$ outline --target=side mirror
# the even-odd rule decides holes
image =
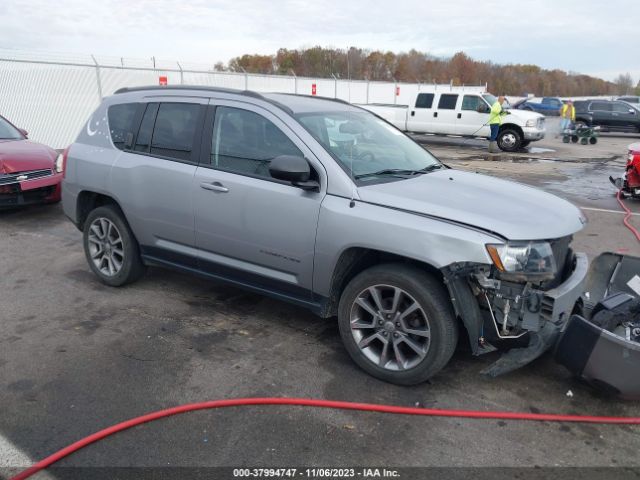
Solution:
[[[28,137],[28,133],[25,129],[21,128],[18,128],[19,132],[26,137]]]
[[[488,106],[484,104],[480,104],[479,106],[478,104],[477,111],[479,113],[488,113],[489,111]]]
[[[634,114],[635,114],[635,110],[633,108],[629,108],[629,113]]]
[[[319,190],[319,185],[317,181],[309,180],[311,173],[309,164],[305,158],[297,156],[287,155],[281,155],[271,160],[269,166],[269,171],[272,177],[276,179],[290,182],[294,186],[307,190]]]

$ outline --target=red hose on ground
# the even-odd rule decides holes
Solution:
[[[411,415],[481,419],[490,419],[588,423],[640,425],[640,417],[616,417],[504,412],[418,408],[339,401],[307,399],[303,398],[241,398],[235,399],[210,401],[185,405],[162,410],[125,421],[92,434],[64,448],[44,459],[17,475],[11,480],[23,480],[48,467],[56,462],[88,445],[113,434],[147,422],[182,413],[199,410],[240,406],[261,405],[283,405],[325,408]]]
[[[626,213],[626,214],[623,220],[624,225],[633,233],[638,241],[640,241],[640,232],[636,228],[631,225],[630,220],[632,213],[630,209],[628,209],[621,199],[621,194],[622,190],[620,189],[617,194],[617,200],[620,205]]]

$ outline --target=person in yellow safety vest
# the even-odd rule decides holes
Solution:
[[[560,115],[560,134],[562,134],[565,129],[569,128],[571,124],[575,122],[575,108],[573,104],[572,100],[568,100],[560,109],[559,113]]]
[[[497,100],[491,107],[489,117],[490,135],[489,150],[490,154],[498,151],[497,144],[497,139],[501,123],[502,123],[502,116],[508,114],[502,107],[505,100],[505,96],[499,96]]]

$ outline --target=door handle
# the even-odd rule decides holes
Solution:
[[[434,112],[433,117],[437,117],[438,116],[438,112]]]
[[[212,191],[222,193],[226,193],[230,190],[229,189],[225,187],[219,182],[207,183],[204,182],[200,184],[201,188]]]
[[[461,119],[462,114],[460,113],[458,113],[457,116],[458,119]]]
[[[415,116],[415,111],[411,111],[411,115],[412,117]]]

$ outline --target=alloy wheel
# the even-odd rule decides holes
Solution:
[[[374,364],[387,370],[400,371],[415,367],[424,359],[429,349],[431,333],[428,318],[420,304],[402,288],[386,285],[375,285],[367,288],[358,294],[351,307],[350,320],[351,332],[360,351]]]
[[[116,225],[110,220],[104,217],[98,217],[91,223],[89,233],[87,238],[89,251],[91,259],[96,268],[104,275],[110,277],[116,276],[122,268],[124,260],[124,251],[122,237]]]

